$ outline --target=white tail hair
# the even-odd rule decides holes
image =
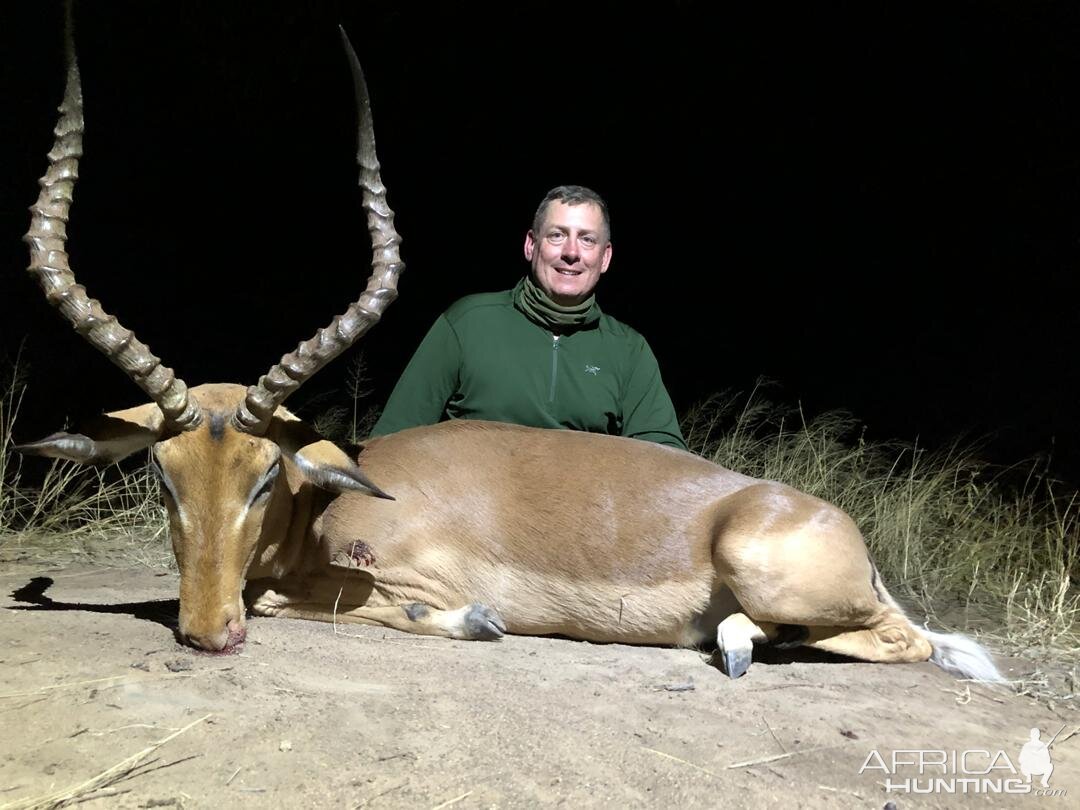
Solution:
[[[1001,675],[989,654],[983,647],[973,640],[961,634],[952,634],[936,633],[924,629],[920,631],[930,640],[933,650],[930,660],[945,671],[960,678],[992,683],[1005,683],[1006,679]]]

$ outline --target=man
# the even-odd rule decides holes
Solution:
[[[593,291],[611,261],[610,223],[606,204],[597,193],[581,186],[561,186],[549,192],[539,206],[524,242],[524,254],[532,269],[512,290],[461,298],[437,319],[404,371],[371,435],[377,436],[448,419],[483,419],[546,428],[565,428],[632,437],[686,449],[673,407],[650,347],[639,333],[600,311]]]

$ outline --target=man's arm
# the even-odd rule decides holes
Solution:
[[[370,434],[372,438],[417,426],[435,424],[443,418],[446,404],[458,386],[461,357],[461,347],[457,336],[444,315],[440,315],[423,340],[396,384],[383,412]]]
[[[687,450],[671,399],[663,383],[656,358],[644,338],[640,338],[640,343],[624,394],[622,435],[647,441],[651,441],[680,449]]]

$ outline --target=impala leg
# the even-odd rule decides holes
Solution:
[[[900,663],[919,662],[928,660],[932,652],[930,643],[905,617],[893,610],[888,610],[873,626],[857,629],[840,627],[814,626],[809,627],[809,636],[805,642],[809,646],[819,649],[871,662]]]
[[[715,544],[714,557],[720,577],[736,597],[743,613],[761,628],[764,621],[806,628],[802,643],[818,649],[870,661],[897,662],[927,660],[932,651],[928,640],[911,625],[884,590],[870,561],[861,535],[849,516],[824,503],[778,484],[757,484],[735,494],[728,505],[731,514]]]
[[[388,627],[410,633],[470,640],[497,640],[506,633],[506,624],[497,612],[485,605],[476,602],[453,610],[437,609],[421,602],[385,605],[369,604],[374,594],[373,581],[365,579],[334,583],[331,593],[328,577],[309,580],[260,580],[250,583],[245,592],[245,600],[254,615],[281,617],[330,622],[352,622]]]
[[[383,626],[415,634],[437,636],[466,640],[498,640],[506,633],[505,623],[496,611],[480,603],[473,603],[455,610],[441,610],[419,603],[412,603],[408,605],[380,607],[354,607],[339,605],[336,613],[321,605],[307,604],[292,605],[273,613],[263,614],[330,622],[346,622]]]
[[[418,603],[387,607],[356,607],[343,609],[340,605],[336,620],[385,626],[411,633],[439,636],[467,640],[497,640],[505,634],[506,628],[505,623],[496,611],[481,603],[473,603],[455,610],[440,610]],[[308,617],[328,621],[334,620],[333,614],[325,613]]]
[[[732,678],[741,677],[748,669],[752,660],[753,643],[764,643],[776,637],[777,627],[774,623],[756,623],[743,613],[733,613],[720,622],[717,628],[718,659],[725,674]]]
[[[880,662],[914,662],[927,660],[933,651],[929,641],[896,609],[877,600],[868,576],[843,582],[821,576],[816,582],[802,577],[796,572],[788,572],[786,576],[778,573],[768,581],[774,589],[766,600],[758,595],[768,590],[763,586],[755,591],[734,589],[752,625],[765,629],[769,625],[756,617],[764,615],[774,623],[772,627],[791,625],[805,629],[805,634],[793,640],[814,648],[867,661]],[[823,582],[833,585],[832,593],[813,591]],[[737,641],[745,630],[732,630],[732,638]],[[771,631],[768,638],[776,638]]]

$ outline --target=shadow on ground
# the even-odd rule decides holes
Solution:
[[[46,591],[55,583],[51,577],[34,577],[25,585],[11,592],[11,598],[22,603],[28,603],[28,606],[14,606],[8,609],[19,611],[79,611],[96,613],[129,615],[135,618],[156,623],[176,632],[178,626],[179,604],[178,599],[154,600],[113,604],[103,604],[60,602],[55,601],[46,595]]]

